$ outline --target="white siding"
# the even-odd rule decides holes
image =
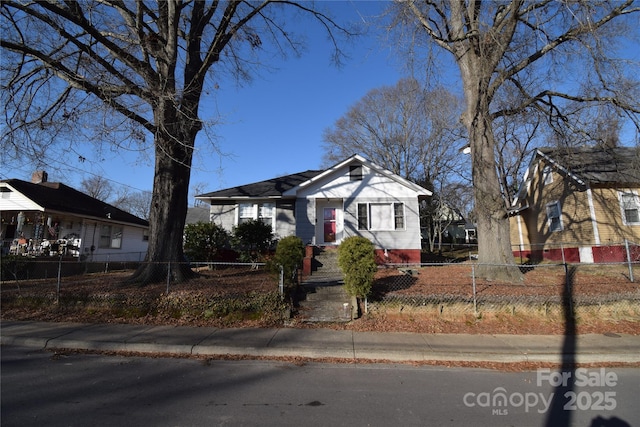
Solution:
[[[88,220],[85,225],[81,250],[81,255],[91,261],[143,261],[148,247],[148,240],[144,240],[144,228],[111,223],[93,222]],[[99,244],[100,236],[100,229],[102,225],[109,225],[113,227],[123,227],[122,234],[122,242],[120,248],[101,248]],[[93,253],[91,251],[91,246],[95,247]]]
[[[353,235],[360,235],[372,241],[376,247],[383,249],[421,249],[420,235],[419,231],[420,229],[417,197],[411,198],[394,198],[390,200],[389,198],[354,198],[345,200],[344,226],[345,232],[345,237]],[[376,231],[370,230],[358,230],[357,211],[357,207],[358,203],[373,203],[390,202],[388,201],[404,203],[405,224],[405,228],[401,230]]]
[[[310,241],[316,232],[320,222],[316,220],[316,202],[331,200],[343,200],[344,218],[342,238],[354,235],[361,235],[372,241],[376,247],[383,249],[421,249],[418,203],[418,195],[414,190],[387,176],[368,169],[364,168],[362,180],[354,181],[350,179],[348,166],[338,170],[319,183],[312,184],[298,192],[299,199],[296,211],[297,230],[298,236],[306,242]],[[382,231],[364,230],[358,230],[357,203],[404,203],[405,227],[401,230],[386,230]]]
[[[359,181],[350,181],[348,166],[336,171],[320,183],[313,183],[307,187],[298,191],[298,197],[331,198],[337,199],[342,198],[369,198],[373,199],[378,198],[404,198],[415,197],[417,200],[417,194],[413,190],[386,176],[371,170],[364,168],[364,172],[363,179]]]
[[[44,209],[21,193],[17,191],[5,183],[0,183],[0,187],[3,187],[12,191],[4,191],[0,192],[0,211],[43,211]]]
[[[223,227],[226,231],[231,231],[236,224],[237,220],[236,203],[232,203],[230,204],[212,204],[210,210],[211,222],[219,226]]]

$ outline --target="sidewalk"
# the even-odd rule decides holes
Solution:
[[[313,358],[329,358],[399,362],[412,361],[520,362],[546,362],[557,363],[568,360],[583,363],[640,362],[640,336],[609,334],[576,335],[575,344],[563,353],[564,337],[544,335],[486,335],[358,332],[326,329],[303,329],[285,328],[225,329],[202,327],[158,326],[107,324],[54,323],[22,321],[2,321],[0,325],[1,344],[26,346],[45,349],[67,349],[153,353],[184,355],[237,355],[274,357],[293,356]]]

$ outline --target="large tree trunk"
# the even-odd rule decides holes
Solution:
[[[469,128],[470,141],[472,152],[472,169],[477,217],[477,224],[479,264],[477,270],[479,276],[486,279],[503,280],[518,282],[522,281],[522,273],[516,265],[511,246],[510,235],[510,226],[505,204],[501,191],[495,160],[495,142],[488,112],[477,111],[475,117],[475,124]]]
[[[515,263],[511,247],[509,221],[497,171],[495,154],[496,148],[490,111],[490,97],[488,88],[493,66],[486,58],[480,57],[477,49],[463,47],[459,52],[457,60],[463,81],[466,106],[463,121],[468,131],[471,151],[472,173],[477,219],[477,229],[479,264],[477,273],[480,277],[490,280],[501,280],[521,282],[523,278],[522,273]]]
[[[184,256],[183,249],[183,235],[187,211],[191,164],[197,124],[182,122],[172,126],[174,136],[169,135],[165,126],[165,132],[158,132],[155,137],[155,171],[150,216],[149,245],[145,261],[129,280],[142,284],[165,281],[169,273],[171,281],[182,282],[194,275]],[[184,133],[181,129],[189,129]]]

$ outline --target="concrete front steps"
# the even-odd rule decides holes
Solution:
[[[344,289],[341,270],[338,266],[336,249],[330,249],[314,248],[314,257],[312,265],[312,274],[304,279],[302,285],[306,294],[306,299],[298,304],[301,319],[306,322],[346,322],[351,320],[351,299]]]
[[[323,284],[319,285],[307,284],[303,284],[306,292],[306,299],[300,302],[299,309],[301,320],[308,322],[347,322],[351,320],[351,298],[347,295],[341,282],[337,282],[333,284]]]

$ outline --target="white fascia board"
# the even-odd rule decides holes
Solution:
[[[511,204],[512,208],[516,208],[521,200],[524,200],[529,192],[532,178],[531,176],[533,171],[537,166],[535,162],[539,153],[541,154],[537,149],[533,154],[528,166],[523,175],[523,178],[519,186],[519,190]]]
[[[586,183],[555,160],[544,153],[540,149],[536,149],[533,154],[529,165],[525,171],[518,193],[512,202],[511,206],[516,207],[520,201],[524,199],[529,192],[534,173],[538,167],[539,162],[538,157],[545,159],[546,161],[565,173],[579,184],[586,187]]]
[[[12,193],[19,194],[20,196],[20,202],[13,197],[9,200],[0,198],[0,210],[5,211],[40,211],[42,212],[46,209],[22,193],[12,186],[7,183],[0,183],[0,186],[10,189]]]
[[[283,199],[286,197],[278,196],[260,196],[262,197],[254,196],[236,196],[232,197],[196,197],[196,199],[206,202],[217,201],[223,201],[234,202],[241,201],[262,200],[276,200]]]
[[[95,221],[97,222],[124,225],[132,227],[144,228],[148,228],[150,226],[146,225],[138,224],[125,221],[121,221],[105,217],[99,217],[91,215],[83,215],[76,213],[62,211],[56,210],[44,210],[43,213],[47,215],[55,215],[78,218],[83,221]]]
[[[560,170],[564,172],[570,177],[576,181],[579,184],[586,187],[587,185],[585,182],[576,175],[571,172],[555,160],[543,153],[539,150],[536,150],[538,155],[539,155],[552,164]]]
[[[431,196],[432,192],[412,182],[407,180],[392,172],[386,169],[381,167],[357,154],[356,154],[337,164],[327,169],[323,172],[291,189],[283,193],[283,196],[295,196],[299,190],[304,188],[316,182],[319,182],[332,173],[350,163],[354,160],[358,160],[362,164],[375,171],[407,187],[416,192],[418,196]]]

